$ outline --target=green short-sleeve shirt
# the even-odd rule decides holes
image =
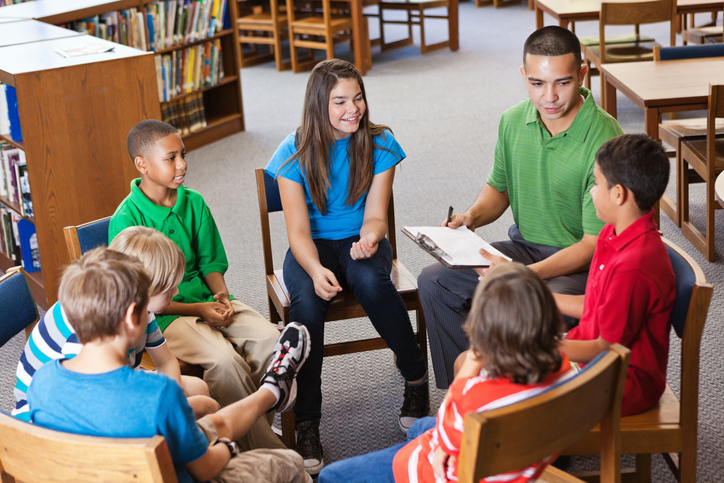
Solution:
[[[596,104],[590,91],[581,87],[580,92],[585,100],[571,125],[567,130],[552,137],[545,127],[534,105],[528,98],[504,112],[500,121],[493,168],[486,182],[501,193],[507,191],[514,219],[524,239],[529,242],[563,248],[580,241],[584,234],[597,235],[604,224],[597,218],[590,193],[594,182],[593,173],[595,154],[603,143],[623,133],[617,121]]]
[[[157,205],[147,198],[139,188],[140,178],[131,182],[131,192],[118,207],[111,219],[109,230],[109,242],[124,229],[130,226],[145,226],[158,230],[177,244],[186,258],[186,267],[183,279],[178,288],[180,293],[172,300],[183,303],[193,303],[213,301],[213,295],[202,278],[212,272],[226,273],[228,263],[224,247],[215,222],[208,207],[199,193],[182,185],[177,189],[177,199],[174,207],[170,208]],[[157,315],[157,322],[162,331],[174,320],[180,316],[176,315]]]

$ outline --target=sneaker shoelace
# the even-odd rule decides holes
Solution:
[[[288,368],[282,367],[282,362],[285,358],[289,351],[289,342],[285,341],[281,346],[277,359],[272,363],[270,371],[274,373],[277,378],[290,382],[293,377],[295,370],[294,360],[290,358],[290,363]],[[281,369],[285,369],[282,373]]]

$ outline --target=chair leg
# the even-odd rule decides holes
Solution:
[[[651,483],[651,454],[636,454],[636,483]]]
[[[420,40],[421,44],[421,53],[426,53],[427,51],[425,40],[425,23],[424,10],[421,6],[419,13]]]
[[[715,231],[714,227],[715,223],[715,202],[716,204],[714,188],[716,177],[714,177],[707,179],[706,186],[706,230],[705,255],[708,261],[714,261],[715,257],[714,251],[715,241]]]
[[[591,66],[590,60],[586,59],[585,62],[587,67],[587,71],[585,77],[585,87],[589,90],[591,90],[591,76],[590,72]]]
[[[679,483],[696,483],[697,463],[697,449],[695,444],[694,447],[687,447],[685,452],[681,453],[679,456]]]
[[[417,328],[417,336],[418,344],[422,351],[426,361],[427,361],[427,336],[426,325],[425,321],[424,312],[421,305],[418,300],[418,306],[416,310]]]
[[[281,438],[282,442],[286,445],[288,449],[295,450],[295,428],[294,413],[292,409],[281,415],[282,430],[282,434]]]
[[[605,100],[605,80],[602,70],[601,72],[599,68],[599,75],[601,88],[600,93],[600,103],[601,107],[606,105]]]
[[[300,72],[300,68],[296,48],[294,41],[294,34],[290,26],[289,33],[289,43],[291,56],[292,68],[293,73],[297,73]]]

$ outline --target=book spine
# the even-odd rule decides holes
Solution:
[[[18,104],[16,92],[14,87],[6,84],[5,90],[10,126],[10,134],[13,141],[19,143],[23,141],[22,133],[19,116]]]

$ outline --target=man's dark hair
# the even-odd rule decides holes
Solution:
[[[129,131],[127,138],[127,151],[133,162],[137,156],[145,156],[150,148],[159,140],[171,134],[178,134],[177,130],[169,124],[161,121],[151,119],[140,122]]]
[[[656,202],[663,194],[668,183],[670,167],[669,160],[661,144],[645,134],[626,134],[614,138],[603,144],[596,154],[596,161],[602,174],[606,177],[609,189],[614,186],[619,184],[631,191],[638,208],[643,211],[649,211]]]
[[[524,47],[523,63],[525,64],[527,54],[545,56],[560,56],[572,53],[579,67],[582,63],[581,50],[581,46],[578,37],[573,33],[567,29],[557,26],[547,26],[533,32],[526,40]]]

